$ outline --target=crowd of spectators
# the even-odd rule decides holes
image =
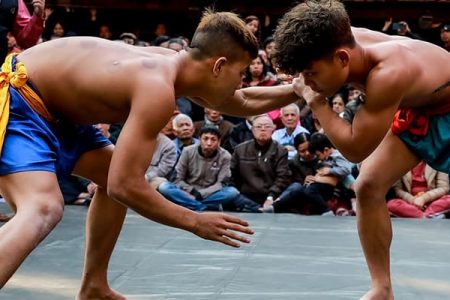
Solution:
[[[305,103],[300,102],[288,105],[262,115],[239,118],[223,115],[218,111],[200,107],[186,98],[178,98],[172,119],[158,136],[157,146],[146,175],[146,181],[169,200],[196,211],[219,210],[260,213],[279,213],[283,212],[320,215],[353,215],[357,213],[353,183],[358,175],[358,166],[345,159],[328,139],[317,119]],[[433,170],[422,162],[401,179],[387,196],[389,210],[394,217],[442,218],[450,211],[449,176]],[[290,83],[293,78],[277,71],[271,58],[271,51],[275,45],[273,38],[269,36],[262,40],[260,21],[257,16],[249,16],[244,19],[249,28],[260,40],[261,49],[242,77],[241,87],[268,86]],[[109,25],[97,22],[95,9],[90,10],[90,25],[83,24],[79,32],[66,30],[63,20],[52,18],[52,9],[45,9],[48,20],[46,31],[41,35],[41,42],[84,33],[88,27],[92,35],[107,39],[114,39]],[[139,47],[157,46],[180,51],[189,46],[189,38],[181,36],[169,36],[165,25],[161,23],[156,26],[153,39],[149,41],[140,40],[138,34],[123,31],[114,40]],[[364,93],[353,86],[346,86],[328,100],[337,115],[351,123],[359,106],[364,103]],[[95,190],[95,185],[79,178],[73,177],[60,182],[66,204],[77,204],[88,205]],[[413,32],[406,21],[394,21],[390,17],[380,30],[386,33],[405,36],[416,39],[426,38],[427,34]],[[105,136],[116,142],[122,124],[98,124]],[[437,42],[440,46],[450,51],[450,25],[441,24],[439,28],[440,38]],[[7,32],[8,52],[16,52],[30,45],[21,44],[14,36],[15,31]]]

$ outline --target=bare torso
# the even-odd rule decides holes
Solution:
[[[58,118],[64,118],[75,123],[84,124],[121,122],[127,119],[133,96],[134,86],[139,78],[146,78],[149,83],[148,97],[152,97],[152,79],[164,79],[173,85],[176,76],[177,52],[154,47],[142,48],[96,38],[84,37],[56,39],[31,48],[18,55],[18,59],[24,63],[28,71],[29,78],[39,91],[47,108]]]
[[[435,45],[425,42],[397,36],[390,36],[378,32],[357,28],[353,28],[353,32],[357,41],[363,48],[372,64],[371,68],[377,66],[380,68],[389,67],[402,73],[401,79],[407,80],[407,88],[404,93],[399,106],[418,107],[425,107],[442,104],[443,102],[450,101],[450,86],[447,85],[450,81],[450,53],[443,49]],[[437,91],[442,86],[441,90]]]

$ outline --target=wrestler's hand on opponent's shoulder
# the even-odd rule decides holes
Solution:
[[[196,221],[195,225],[192,229],[192,233],[193,233],[207,240],[216,241],[234,247],[240,247],[240,245],[237,241],[244,243],[250,243],[249,239],[235,232],[240,232],[248,234],[252,234],[254,233],[247,222],[237,217],[221,213],[204,212],[206,213],[197,213]]]

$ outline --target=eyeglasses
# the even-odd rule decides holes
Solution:
[[[261,125],[256,125],[252,127],[256,129],[258,130],[265,129],[272,129],[273,127],[273,125],[271,124],[259,124]]]

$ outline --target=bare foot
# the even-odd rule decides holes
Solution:
[[[99,300],[127,300],[127,298],[123,295],[111,289],[110,289],[106,291],[94,290],[84,291],[80,291],[76,299],[77,300],[90,300],[94,299]]]
[[[361,300],[393,300],[394,298],[393,293],[391,288],[379,289],[372,288],[372,289],[367,292],[364,296],[359,299]]]

